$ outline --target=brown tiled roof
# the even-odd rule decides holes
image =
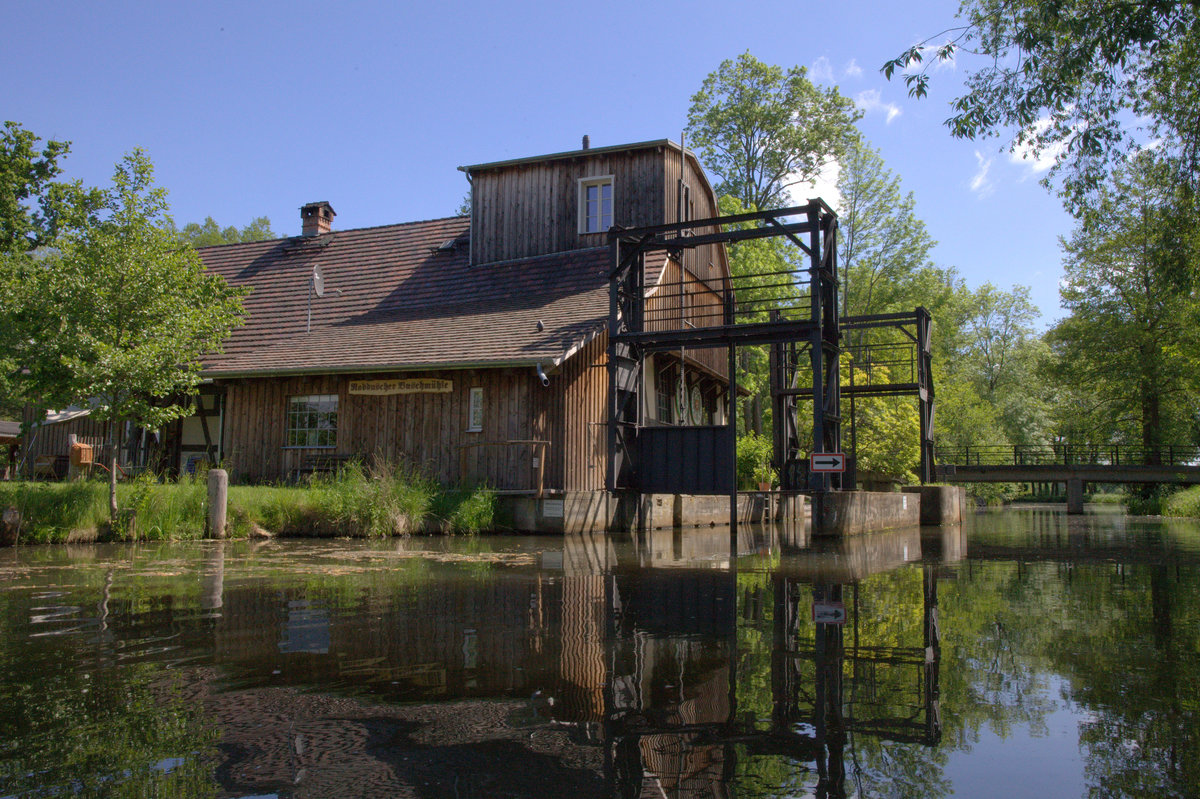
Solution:
[[[394,369],[542,363],[549,368],[562,362],[592,335],[602,330],[607,320],[609,249],[602,247],[477,266],[468,264],[469,219],[459,217],[278,240],[203,248],[199,251],[208,269],[224,276],[231,284],[255,287],[245,301],[248,322],[227,340],[224,354],[205,359],[205,375],[217,377],[294,373],[356,372]],[[321,266],[326,296],[312,299],[312,329],[306,333],[309,283],[315,265]],[[545,330],[535,330],[540,319]]]

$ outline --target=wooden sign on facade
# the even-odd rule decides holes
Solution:
[[[349,394],[354,395],[368,395],[381,396],[399,394],[432,393],[450,393],[453,389],[453,380],[425,378],[419,379],[365,380],[349,381]]]

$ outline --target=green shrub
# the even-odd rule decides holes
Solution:
[[[1162,515],[1176,517],[1200,518],[1200,486],[1194,486],[1176,492],[1165,499],[1162,509]]]
[[[1135,488],[1129,491],[1126,497],[1126,508],[1131,515],[1149,516],[1164,515],[1172,515],[1166,509],[1175,490],[1173,486],[1157,485]]]
[[[445,529],[452,533],[466,533],[473,534],[493,530],[496,525],[496,516],[497,496],[494,490],[485,486],[472,489],[450,490],[438,495],[435,515],[447,522]]]
[[[977,503],[990,506],[1002,505],[1011,501],[1019,495],[1021,485],[1013,483],[967,483],[962,485],[966,490],[969,497],[973,498]]]
[[[751,432],[738,438],[737,449],[736,471],[738,488],[742,490],[752,490],[757,488],[758,481],[756,475],[765,473],[770,468],[773,446],[771,441],[766,437]]]

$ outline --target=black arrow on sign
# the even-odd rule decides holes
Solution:
[[[824,458],[818,457],[813,457],[813,465],[819,467],[835,467],[839,465],[842,459],[835,457],[828,457]]]

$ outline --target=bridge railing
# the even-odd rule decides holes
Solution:
[[[1149,448],[1140,446],[1055,444],[1040,446],[989,445],[958,447],[937,447],[936,452],[937,464],[966,466],[995,465],[1037,466],[1044,465],[1094,465],[1117,466],[1166,465],[1200,466],[1200,447],[1189,445],[1169,445]]]

